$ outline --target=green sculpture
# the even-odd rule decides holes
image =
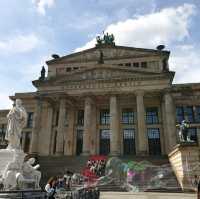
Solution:
[[[96,37],[97,45],[107,44],[108,45],[115,45],[114,39],[115,41],[114,35],[112,34],[109,35],[108,33],[104,34],[103,32],[103,37],[102,38],[99,36]]]

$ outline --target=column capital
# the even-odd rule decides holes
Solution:
[[[144,90],[136,90],[135,92],[136,96],[144,96],[145,93]]]
[[[92,96],[87,96],[84,98],[85,104],[86,105],[91,105],[95,104],[94,100]]]

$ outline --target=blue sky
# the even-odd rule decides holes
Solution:
[[[1,2],[0,13],[0,95],[0,109],[10,108],[11,103],[8,97],[16,92],[25,92],[36,91],[30,82],[39,76],[41,67],[50,56],[54,53],[64,55],[94,46],[94,38],[104,30],[114,34],[118,45],[126,45],[135,47],[154,48],[159,44],[165,44],[167,49],[171,51],[170,65],[170,69],[176,71],[175,83],[192,82],[200,82],[200,0],[99,0],[7,0]]]

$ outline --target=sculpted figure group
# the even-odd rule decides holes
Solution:
[[[110,34],[110,36],[107,32],[106,34],[102,33],[104,34],[102,38],[99,36],[96,37],[97,44],[101,45],[102,44],[106,44],[115,45],[114,39],[115,39],[113,34]]]
[[[192,142],[192,140],[191,140],[189,135],[188,132],[189,124],[184,120],[180,123],[182,124],[178,124],[177,127],[179,127],[179,134],[178,132],[179,136],[179,141],[182,142]]]
[[[26,188],[26,185],[31,183],[33,184],[32,188],[34,189],[38,189],[40,188],[39,184],[41,176],[41,172],[37,170],[40,166],[39,164],[38,164],[34,166],[35,162],[35,158],[31,158],[26,161],[24,161],[26,154],[23,152],[20,141],[22,136],[22,129],[26,126],[27,122],[27,113],[25,109],[22,105],[22,101],[19,99],[17,99],[14,106],[13,107],[9,112],[7,116],[8,120],[7,129],[6,133],[5,138],[8,142],[8,146],[6,150],[11,154],[15,154],[13,156],[13,160],[9,162],[4,170],[1,175],[2,175],[2,179],[5,191],[6,190],[10,190],[21,189]]]

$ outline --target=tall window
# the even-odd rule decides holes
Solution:
[[[176,117],[177,123],[181,123],[184,119],[184,111],[183,107],[178,106],[180,107],[176,107]]]
[[[177,123],[181,123],[184,120],[188,121],[186,122],[194,123],[195,121],[195,117],[193,109],[193,106],[188,106],[182,107],[184,106],[180,106],[176,107],[176,117]]]
[[[56,111],[56,126],[58,126],[59,116],[59,111]]]
[[[135,133],[134,129],[123,129],[123,141],[124,155],[131,155],[135,154]]]
[[[82,129],[78,129],[77,131],[77,135],[76,150],[76,154],[79,155],[82,153],[83,149],[83,130]]]
[[[28,112],[27,126],[27,128],[32,128],[33,126],[33,112]]]
[[[5,124],[1,124],[0,127],[0,150],[2,148],[6,148],[7,143],[5,139],[6,127],[6,125]]]
[[[157,107],[153,107],[151,108],[147,108],[146,111],[146,123],[149,124],[158,124],[158,120],[159,122],[158,117],[158,108]]]
[[[77,125],[82,126],[84,125],[84,110],[78,110],[77,119]]]
[[[160,155],[161,153],[160,137],[160,133],[159,128],[148,128],[147,131],[148,136],[149,152],[150,155]]]
[[[2,124],[0,126],[0,140],[3,141],[5,136],[5,126],[6,125]]]
[[[108,155],[110,152],[110,130],[108,129],[100,129],[100,154],[103,155]]]
[[[125,124],[134,124],[134,112],[130,109],[124,109],[122,112],[122,123]]]
[[[200,122],[200,106],[196,106],[195,109],[195,114],[196,112],[195,117],[196,115],[195,120],[196,122]]]
[[[186,106],[188,107],[184,107],[185,118],[188,122],[193,123],[194,123],[194,117],[193,106]]]
[[[31,136],[31,132],[22,132],[26,135],[24,136],[25,138],[24,143],[25,141],[24,146],[24,152],[27,152],[28,153],[30,148]]]
[[[110,123],[110,117],[109,110],[101,110],[100,113],[100,124],[103,125],[109,125]]]
[[[141,62],[141,67],[143,68],[147,68],[147,62]]]

